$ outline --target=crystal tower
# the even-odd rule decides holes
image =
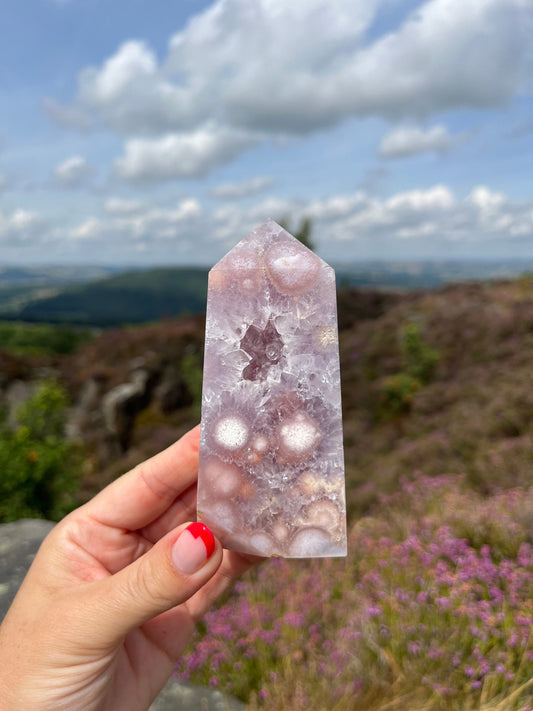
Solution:
[[[198,519],[208,525],[226,548],[251,554],[298,558],[346,555],[345,493],[335,279],[333,269],[272,220],[250,233],[213,267],[209,275],[198,490]]]

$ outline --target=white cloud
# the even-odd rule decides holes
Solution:
[[[138,215],[116,219],[112,224],[112,229],[123,235],[130,235],[137,240],[150,242],[161,239],[166,240],[171,240],[179,237],[190,224],[196,222],[202,213],[201,205],[194,199],[189,198],[181,201],[176,208],[172,209],[156,207],[149,208],[145,212]]]
[[[479,228],[489,233],[506,233],[513,237],[522,236],[533,237],[533,201],[523,203],[521,208],[511,202],[503,193],[490,190],[487,186],[478,186],[472,190],[466,202],[470,204],[473,211],[477,216]]]
[[[105,212],[110,215],[125,216],[139,213],[145,210],[146,206],[142,202],[133,200],[128,200],[120,198],[109,198],[104,205]]]
[[[377,13],[387,0],[295,0],[286,3],[279,0],[217,0],[171,38],[167,56],[160,62],[152,50],[142,41],[128,41],[98,67],[88,67],[80,73],[77,94],[69,111],[90,112],[112,130],[128,138],[124,155],[117,163],[118,172],[128,180],[149,180],[205,174],[218,164],[228,161],[259,140],[300,135],[333,126],[349,116],[380,116],[389,119],[420,119],[446,110],[500,106],[515,96],[524,84],[529,51],[529,34],[524,30],[532,12],[529,0],[428,0],[385,35],[372,35]],[[451,138],[438,127],[403,139],[404,147],[391,150],[444,150]]]
[[[352,213],[331,224],[333,234],[340,240],[350,241],[362,239],[373,240],[378,244],[380,239],[405,240],[421,239],[433,241],[435,247],[442,248],[451,243],[481,244],[497,240],[507,242],[515,236],[533,236],[533,201],[514,201],[500,193],[496,193],[483,186],[476,187],[464,200],[459,198],[446,186],[438,185],[431,188],[400,193],[383,200],[368,198],[366,202],[362,201]]]
[[[472,190],[468,198],[469,201],[482,212],[487,213],[498,210],[505,204],[506,200],[505,195],[500,192],[491,191],[487,186],[478,186]]]
[[[426,130],[413,126],[395,128],[383,137],[378,150],[380,157],[387,158],[402,158],[425,152],[437,152],[444,153],[457,144],[459,137],[452,136],[444,125],[440,124]]]
[[[117,53],[106,61],[100,71],[92,69],[85,70],[80,79],[82,94],[88,103],[104,104],[121,96],[132,82],[147,78],[151,78],[155,75],[157,67],[157,61],[154,55],[143,42],[134,41],[124,43]]]
[[[115,162],[116,173],[125,181],[138,182],[147,182],[180,178],[198,177],[206,174],[216,165],[227,162],[254,143],[254,139],[249,135],[242,132],[208,126],[188,134],[169,134],[159,139],[132,139],[126,142],[124,155]]]
[[[38,214],[34,212],[21,209],[17,209],[9,213],[0,212],[0,241],[4,243],[4,246],[10,247],[21,242],[29,241],[38,234],[45,224],[44,219]]]
[[[416,243],[416,254],[437,253],[444,257],[457,247],[470,249],[470,253],[485,257],[485,247],[493,243],[512,244],[516,238],[533,238],[533,200],[517,201],[483,186],[478,186],[461,199],[447,185],[436,185],[428,188],[400,192],[383,199],[378,199],[362,191],[351,194],[331,196],[305,204],[300,201],[271,198],[248,208],[241,207],[236,203],[229,203],[219,208],[215,214],[215,236],[231,244],[240,235],[244,235],[267,217],[279,218],[282,214],[289,214],[296,221],[305,216],[312,217],[314,228],[314,237],[320,252],[338,259],[340,249],[346,255],[363,245],[374,256],[388,257],[392,253],[396,257],[412,243]]]
[[[170,81],[165,75],[163,68],[159,67],[155,55],[143,41],[129,41],[120,46],[115,54],[105,61],[101,68],[91,67],[80,72],[77,106],[94,111],[104,123],[118,133],[128,135],[158,135],[162,133],[173,132],[192,127],[201,118],[205,118],[205,112],[198,112],[198,97],[178,83]]]
[[[321,200],[312,201],[305,212],[313,219],[320,220],[335,220],[346,216],[350,214],[362,204],[366,204],[368,200],[367,195],[363,192],[358,192],[352,195],[335,196]]]
[[[70,230],[69,235],[71,238],[77,241],[94,240],[101,238],[103,236],[104,226],[101,220],[93,216],[83,221],[80,225]]]
[[[300,216],[304,205],[303,201],[275,196],[270,196],[253,205],[243,209],[235,202],[224,204],[214,212],[214,218],[215,222],[213,234],[216,239],[226,242],[229,248],[236,243],[236,236],[244,236],[255,227],[268,219],[280,220],[285,217]]]
[[[387,232],[393,237],[405,237],[409,231],[415,227],[420,231],[420,225],[425,224],[424,231],[428,231],[427,222],[429,218],[438,220],[456,208],[456,199],[447,186],[439,185],[423,190],[414,190],[396,194],[384,200],[375,199],[362,190],[350,195],[341,195],[314,201],[303,211],[318,224],[328,225],[334,238],[340,240],[348,240],[363,236],[371,239],[381,233]]]
[[[176,262],[180,259],[190,263],[214,263],[228,249],[264,220],[289,215],[293,225],[298,224],[302,217],[312,217],[313,237],[322,256],[332,263],[354,259],[362,255],[378,258],[424,257],[443,258],[463,255],[482,258],[514,252],[519,248],[530,254],[533,237],[533,199],[518,201],[483,184],[476,186],[463,197],[443,183],[429,187],[404,191],[380,198],[360,190],[353,193],[328,195],[310,202],[273,195],[253,203],[234,201],[223,202],[213,213],[194,198],[184,198],[172,207],[113,198],[103,201],[101,212],[90,213],[69,229],[24,209],[0,213],[0,242],[5,249],[20,247],[37,250],[52,241],[58,254],[82,254],[103,260],[111,253],[126,261],[139,249],[143,249],[147,260]]]
[[[110,198],[103,207],[108,216],[104,218],[91,216],[69,231],[69,238],[78,241],[95,241],[105,239],[110,242],[126,245],[132,242],[148,244],[158,240],[171,240],[177,238],[202,216],[202,209],[200,203],[192,198],[186,198],[180,201],[175,208],[166,208],[123,200],[116,198]]]
[[[390,198],[384,203],[388,211],[397,213],[408,212],[418,212],[426,210],[448,210],[454,208],[455,199],[452,193],[448,187],[443,185],[439,185],[425,190],[421,189],[413,190],[398,194]]]
[[[260,176],[237,183],[226,183],[216,186],[212,191],[212,195],[219,199],[235,200],[250,196],[261,192],[272,185],[272,178],[264,176]]]
[[[83,156],[76,155],[68,158],[56,166],[53,173],[55,181],[61,186],[70,188],[79,187],[87,183],[94,171]]]

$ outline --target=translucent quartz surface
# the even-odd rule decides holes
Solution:
[[[227,549],[266,556],[317,557],[346,555],[345,493],[335,280],[334,270],[273,221],[267,221],[234,247],[209,273],[198,496],[198,518],[211,528]]]

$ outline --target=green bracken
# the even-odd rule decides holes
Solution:
[[[7,522],[26,517],[36,517],[58,520],[75,506],[81,460],[80,454],[77,446],[65,438],[64,431],[67,397],[61,386],[51,380],[40,384],[32,398],[21,406],[17,414],[18,425],[12,429],[4,422],[0,427],[0,522]]]

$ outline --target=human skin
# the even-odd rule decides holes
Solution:
[[[198,426],[175,444],[109,485],[90,501],[67,516],[47,535],[0,629],[0,710],[5,711],[95,711],[145,711],[168,679],[193,632],[196,622],[237,577],[261,559],[225,550],[209,531],[200,537],[185,530],[195,513],[199,436]]]

